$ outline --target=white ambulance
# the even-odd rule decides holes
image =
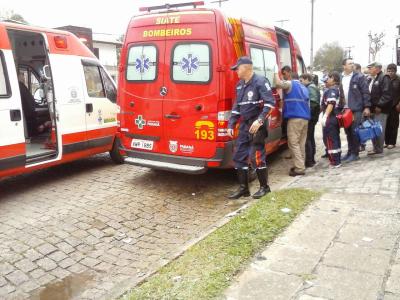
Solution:
[[[108,151],[115,162],[120,163],[124,160],[118,150],[119,143],[117,117],[119,107],[116,102],[116,85],[95,56],[76,36],[69,32],[35,27],[5,22],[0,22],[0,177],[15,175]]]

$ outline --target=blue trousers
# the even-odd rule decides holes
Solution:
[[[258,139],[256,141],[254,136],[248,132],[254,120],[250,120],[248,121],[241,121],[239,128],[239,133],[238,137],[236,141],[236,145],[234,154],[233,158],[234,164],[236,169],[247,169],[249,165],[249,156],[254,169],[261,169],[266,168],[266,159],[265,140],[266,136]]]
[[[335,115],[331,114],[327,120],[326,125],[323,129],[323,134],[324,142],[326,146],[330,162],[333,165],[337,165],[341,163],[341,147],[340,132],[340,128],[337,120]]]
[[[355,130],[362,122],[362,112],[353,111],[354,120],[350,128],[345,129],[346,137],[347,135],[348,148],[348,152],[349,154],[353,154],[357,156],[359,155],[360,143],[360,142]]]

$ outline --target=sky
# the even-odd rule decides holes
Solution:
[[[394,61],[395,36],[398,32],[395,26],[400,25],[400,0],[337,0],[333,1],[321,0],[315,0],[314,9],[314,54],[323,43],[338,41],[342,47],[351,47],[351,53],[355,61],[361,63],[364,67],[368,62],[368,32],[385,32],[385,44],[377,59],[385,65]],[[0,0],[0,9],[12,10],[20,14],[31,24],[47,27],[55,27],[67,25],[83,26],[92,28],[94,33],[108,33],[118,35],[124,34],[130,18],[134,15],[139,14],[139,7],[181,2],[187,2],[191,0],[131,0],[95,1],[73,0],[64,1],[44,0],[39,1],[7,0]],[[311,0],[280,0],[276,1],[268,0],[230,0],[222,4],[222,9],[228,16],[241,17],[273,25],[281,26],[278,20],[290,20],[283,23],[283,27],[292,33],[300,46],[306,65],[310,60],[310,48]],[[205,0],[206,7],[217,8],[218,4],[210,2],[214,0]]]

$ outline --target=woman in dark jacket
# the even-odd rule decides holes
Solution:
[[[340,131],[340,127],[338,121],[336,117],[338,113],[340,113],[341,108],[340,75],[338,72],[331,72],[328,76],[326,83],[327,88],[323,95],[322,102],[322,109],[323,115],[322,119],[323,133],[324,142],[327,148],[327,151],[330,162],[330,166],[336,168],[341,167],[341,150]]]

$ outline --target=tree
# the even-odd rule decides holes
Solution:
[[[19,23],[28,24],[28,23],[24,18],[23,16],[17,13],[12,10],[0,10],[0,18],[5,20],[19,22]]]
[[[317,70],[339,71],[339,73],[342,69],[342,62],[344,55],[344,49],[336,41],[331,43],[326,43],[321,46],[318,50],[315,56],[314,61],[314,68]]]
[[[370,30],[368,35],[369,39],[369,43],[370,47],[369,52],[370,53],[369,58],[369,62],[377,60],[376,59],[377,53],[381,50],[384,45],[383,37],[384,38],[385,37],[385,33],[384,32],[376,33],[372,34]]]

